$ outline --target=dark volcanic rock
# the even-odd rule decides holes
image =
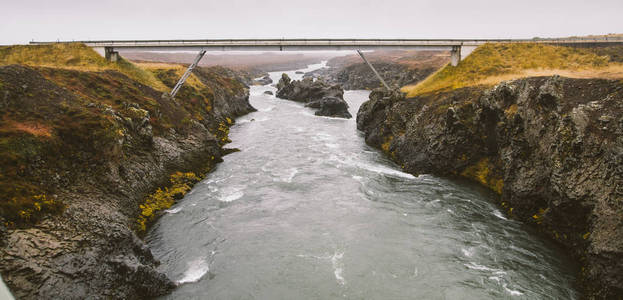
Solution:
[[[316,115],[348,118],[352,117],[348,111],[348,105],[343,98],[344,90],[338,85],[331,85],[321,80],[314,80],[310,78],[306,78],[300,81],[293,81],[284,73],[277,86],[277,97],[294,101],[306,103],[308,107],[320,109],[316,113]]]
[[[314,114],[320,116],[325,116],[347,118],[351,118],[352,116],[348,111],[348,106],[346,102],[342,99],[334,97],[325,97],[321,99],[308,103],[304,106],[319,109]]]
[[[364,131],[367,143],[380,148],[407,171],[414,174],[425,173],[471,178],[500,194],[500,204],[510,216],[532,225],[567,249],[581,264],[580,280],[587,297],[614,299],[623,297],[623,89],[618,81],[590,79],[571,79],[554,76],[522,79],[499,84],[492,89],[478,88],[465,88],[438,94],[431,94],[407,100],[399,94],[386,94],[381,91],[373,91],[368,102],[362,105],[357,116],[357,128]]]

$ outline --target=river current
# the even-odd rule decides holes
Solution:
[[[577,297],[573,284],[573,265],[555,247],[530,231],[525,225],[506,218],[496,205],[494,195],[475,185],[427,175],[413,176],[403,172],[380,152],[366,145],[362,133],[357,132],[355,118],[349,120],[315,116],[312,110],[298,103],[263,94],[276,88],[269,86],[252,86],[250,102],[258,111],[237,119],[230,131],[231,145],[242,150],[226,156],[220,165],[154,224],[146,239],[155,257],[161,261],[160,269],[180,286],[164,299],[504,299],[572,299]],[[344,96],[353,116],[369,96],[369,91],[346,91]],[[292,79],[300,79],[302,75],[292,71],[286,72]],[[274,72],[269,74],[276,83],[283,72]],[[310,71],[324,65],[311,65],[302,71]]]

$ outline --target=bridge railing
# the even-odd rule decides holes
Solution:
[[[213,47],[278,46],[311,46],[309,47],[318,46],[450,46],[473,45],[481,45],[487,43],[543,43],[564,44],[587,43],[623,43],[623,37],[602,37],[598,38],[584,37],[577,38],[544,38],[522,39],[321,39],[317,38],[313,39],[185,39],[163,40],[103,40],[63,41],[41,42],[33,41],[29,44],[81,43],[94,47],[181,47],[185,46],[192,47],[200,46],[209,47]]]

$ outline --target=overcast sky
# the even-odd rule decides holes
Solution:
[[[287,0],[204,0],[200,1],[168,0],[151,0],[147,1],[127,0],[72,1],[66,0],[2,0],[0,7],[0,44],[26,43],[31,40],[142,39],[266,38],[341,38],[345,37],[362,38],[511,38],[556,37],[593,34],[623,33],[623,0],[487,0],[465,1],[441,0],[307,0],[303,1]]]

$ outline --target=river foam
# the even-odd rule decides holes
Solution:
[[[176,282],[179,284],[190,283],[199,281],[205,274],[209,272],[210,268],[208,263],[205,258],[199,258],[188,263],[188,269],[184,273],[181,279]]]

